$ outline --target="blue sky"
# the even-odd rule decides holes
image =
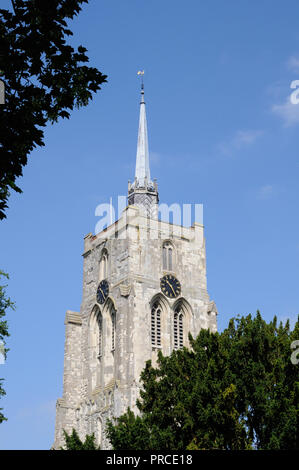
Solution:
[[[265,319],[271,320],[275,314],[281,319],[295,318],[299,311],[298,277],[299,265],[298,177],[299,105],[290,104],[291,82],[299,78],[298,1],[248,0],[188,0],[184,2],[176,0],[112,0],[108,2],[91,0],[72,24],[73,44],[88,47],[90,63],[108,75],[108,81],[87,108],[73,112],[70,120],[47,127],[45,135],[46,146],[33,152],[19,182],[23,195],[11,194],[7,220],[1,222],[1,268],[10,274],[8,293],[16,303],[17,310],[8,314],[10,337],[8,344],[10,350],[6,364],[0,366],[0,377],[4,377],[7,395],[0,403],[9,421],[0,425],[0,449],[49,449],[53,441],[56,399],[62,395],[65,310],[79,311],[82,292],[82,265],[83,237],[94,230],[97,221],[94,212],[97,205],[126,194],[128,180],[134,176],[139,106],[139,84],[136,71],[145,69],[145,87],[152,177],[157,177],[161,203],[203,203],[207,256],[208,291],[217,305],[219,330],[223,329],[233,315],[261,312]],[[5,0],[3,8],[11,3]]]

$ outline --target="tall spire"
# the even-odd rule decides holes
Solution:
[[[135,182],[137,186],[141,187],[145,187],[146,179],[147,177],[147,182],[150,183],[149,153],[148,144],[147,124],[146,115],[144,96],[144,86],[142,80],[141,91],[140,111],[139,124],[138,137],[137,148],[136,161],[135,178]]]
[[[132,185],[129,180],[128,189],[128,205],[134,205],[140,208],[141,212],[148,217],[157,218],[158,210],[158,189],[156,181],[152,182],[150,175],[148,142],[147,125],[144,96],[143,71],[137,73],[142,76],[141,91],[140,112],[136,160],[135,179]]]

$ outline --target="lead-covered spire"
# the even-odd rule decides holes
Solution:
[[[132,185],[129,180],[128,189],[128,205],[134,205],[140,208],[142,214],[152,218],[157,218],[158,214],[158,189],[156,181],[155,179],[152,183],[150,173],[147,125],[144,96],[144,88],[143,81],[142,79],[139,123],[137,149],[136,160],[135,178]],[[143,77],[144,72],[138,72],[139,76]]]
[[[142,81],[141,90],[140,113],[139,121],[139,125],[137,147],[136,161],[135,178],[135,182],[137,186],[142,187],[151,182],[150,178],[149,155],[147,125],[145,105],[144,96],[144,86]]]

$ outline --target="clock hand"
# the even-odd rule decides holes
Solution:
[[[101,288],[98,289],[101,291],[101,292],[103,296],[104,299],[105,296]]]
[[[174,290],[172,286],[169,282],[170,281],[166,281],[171,288],[173,292],[174,296],[176,295]]]

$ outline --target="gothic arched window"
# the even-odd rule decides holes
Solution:
[[[100,280],[107,279],[108,275],[108,253],[106,249],[105,248],[102,252],[100,260]]]
[[[114,351],[115,349],[116,331],[116,313],[114,309],[112,309],[111,312],[111,350]]]
[[[175,309],[174,316],[174,349],[179,349],[183,348],[184,340],[184,315],[182,309],[179,307]]]
[[[151,342],[152,346],[159,347],[161,346],[161,317],[162,311],[160,306],[158,302],[156,302],[153,306],[151,310]]]
[[[102,361],[103,365],[103,373],[102,382],[103,386],[108,385],[115,377],[115,351],[117,347],[116,325],[117,321],[117,316],[116,318],[117,311],[116,307],[112,298],[108,297],[106,301],[102,312],[103,316],[104,327],[103,329],[104,333],[103,344],[103,357]]]
[[[99,358],[102,364],[103,346],[103,319],[102,314],[98,306],[95,306],[91,313],[89,327],[90,338],[89,341],[89,361],[91,376],[91,385],[92,389],[98,385],[100,380]]]
[[[103,328],[102,315],[99,309],[95,309],[92,314],[91,323],[90,321],[91,335],[91,341],[92,355],[95,357],[101,357],[102,353],[102,341],[103,331],[102,333]]]
[[[167,242],[163,244],[163,269],[168,271],[172,271],[173,269],[173,247],[171,243],[169,242]]]
[[[102,321],[102,316],[100,312],[97,317],[97,351],[98,357],[101,357],[102,355],[102,347],[103,337],[102,339],[103,334]]]

